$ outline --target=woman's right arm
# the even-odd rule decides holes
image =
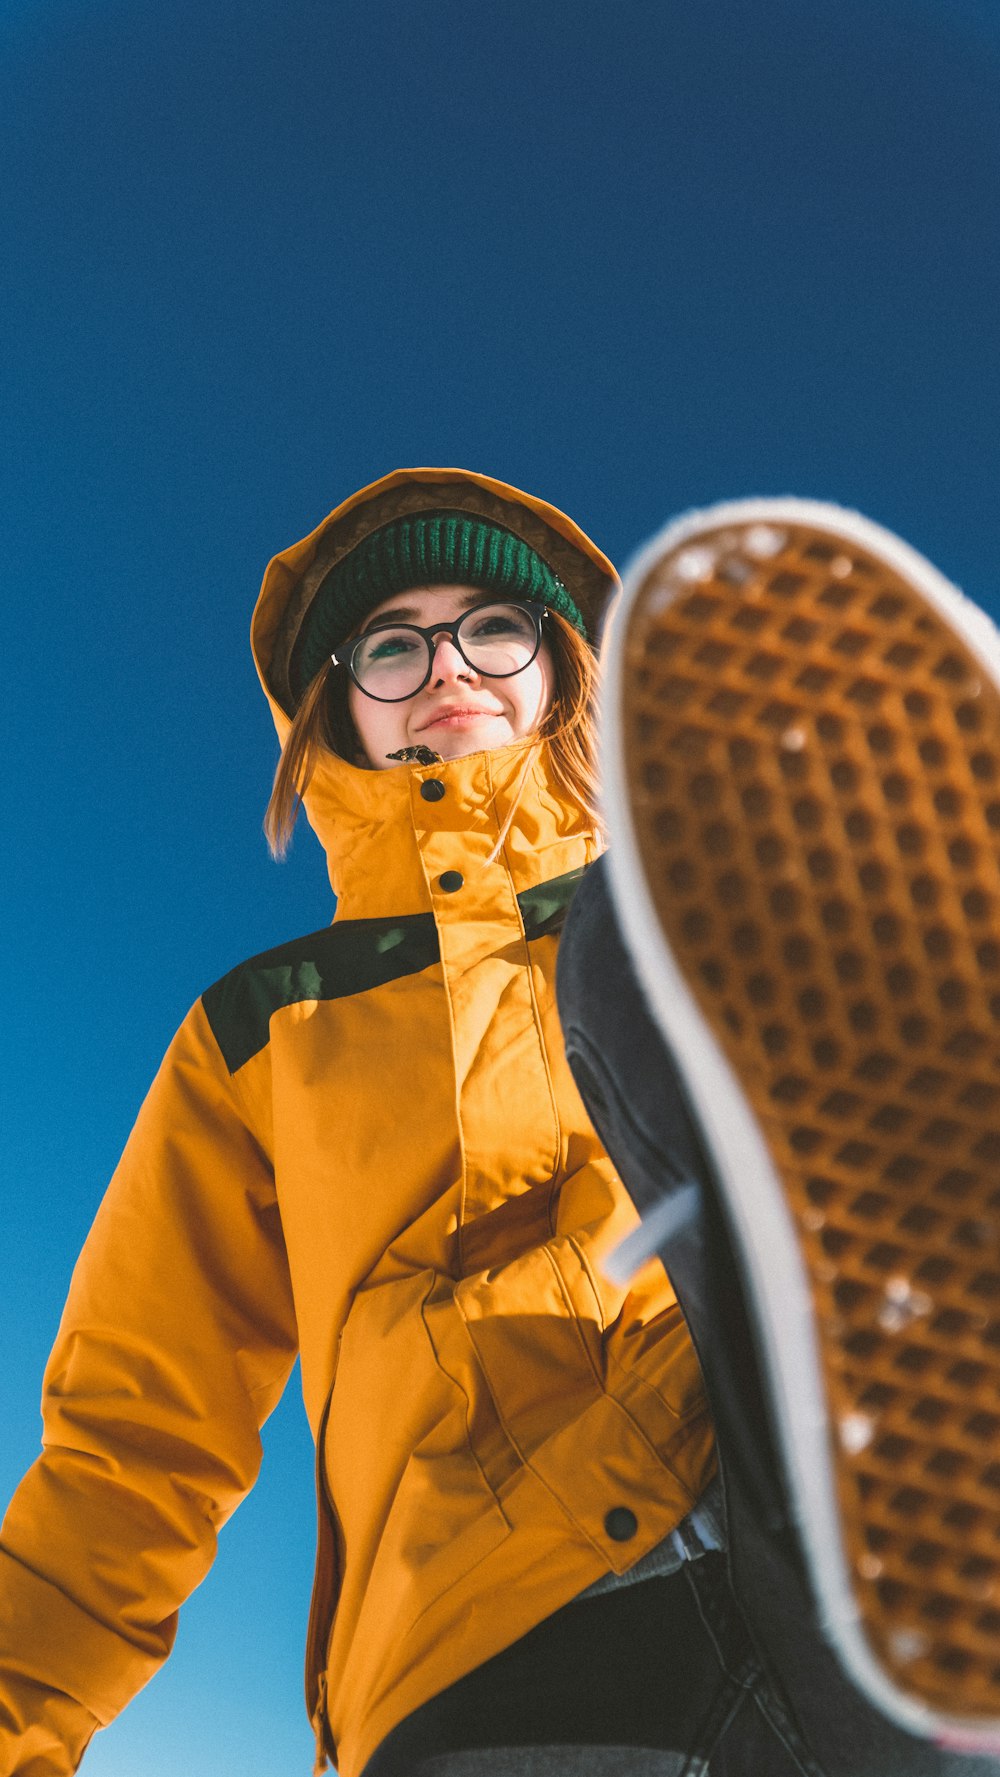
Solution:
[[[296,1351],[295,1316],[265,1131],[251,1127],[199,1001],[184,1022],[154,1082],[78,1262],[43,1388],[43,1451],[15,1495],[0,1532],[0,1777],[64,1777],[75,1769],[94,1730],[111,1720],[165,1659],[174,1639],[178,1608],[212,1565],[218,1529],[255,1482],[261,1457],[260,1427],[280,1397]]]

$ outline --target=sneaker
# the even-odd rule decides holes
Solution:
[[[991,623],[916,552],[877,525],[833,506],[790,499],[763,499],[714,507],[672,523],[633,562],[605,644],[604,774],[613,890],[627,941],[710,1148],[747,1293],[822,1626],[855,1684],[901,1727],[961,1749],[1000,1752],[1000,640]]]

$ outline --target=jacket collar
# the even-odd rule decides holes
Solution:
[[[478,883],[487,870],[506,870],[516,893],[589,862],[602,847],[584,814],[554,785],[548,745],[522,741],[506,747],[429,765],[405,764],[383,771],[363,770],[327,753],[321,756],[305,797],[306,813],[326,853],[331,884],[338,899],[337,918],[377,918],[434,909],[431,885],[442,868],[455,868]],[[498,860],[489,862],[515,797],[514,815]],[[445,793],[428,800],[421,791],[429,779],[442,784]]]

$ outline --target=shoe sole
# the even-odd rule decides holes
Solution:
[[[987,618],[909,547],[868,520],[820,503],[781,499],[718,506],[671,524],[632,563],[605,642],[604,775],[613,889],[627,940],[710,1145],[746,1283],[822,1624],[856,1685],[905,1729],[958,1746],[1000,1752],[1000,638]]]

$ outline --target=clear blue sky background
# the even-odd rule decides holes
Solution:
[[[4,0],[0,7],[0,310],[5,350],[2,428],[6,697],[6,979],[0,1492],[6,1497],[37,1448],[39,1379],[75,1256],[165,1042],[200,990],[244,955],[326,922],[332,912],[319,850],[304,832],[285,866],[268,862],[259,824],[277,749],[246,649],[248,617],[265,562],[354,488],[397,464],[454,463],[494,473],[562,504],[618,560],[679,508],[717,498],[786,491],[852,503],[903,533],[984,604],[998,610],[1000,16],[994,0],[242,0]],[[187,1608],[171,1665],[88,1754],[91,1777],[262,1777],[310,1770],[300,1677],[314,1525],[311,1449],[295,1384],[269,1426],[263,1480],[226,1532],[216,1571]]]

